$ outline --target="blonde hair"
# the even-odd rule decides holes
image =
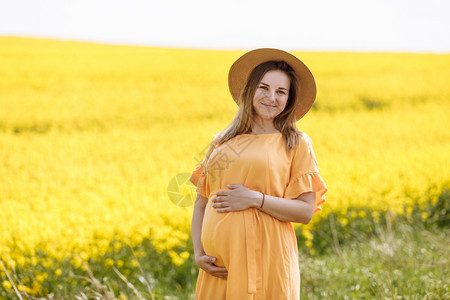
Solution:
[[[254,124],[252,124],[253,116],[255,112],[253,106],[253,100],[255,92],[263,77],[268,71],[277,70],[283,71],[290,78],[290,85],[288,99],[285,109],[278,115],[274,119],[274,127],[281,132],[286,141],[286,147],[288,151],[294,148],[298,145],[299,136],[299,131],[296,126],[295,109],[296,105],[295,100],[298,87],[298,81],[294,71],[285,61],[267,61],[255,67],[250,74],[247,83],[242,91],[238,101],[239,109],[234,119],[226,129],[217,135],[217,145],[222,144],[238,135],[251,132],[253,128]]]

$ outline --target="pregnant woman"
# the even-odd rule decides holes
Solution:
[[[315,213],[319,211],[327,188],[319,173],[318,166],[310,138],[296,128],[296,122],[308,112],[315,100],[316,88],[313,76],[307,67],[295,56],[282,50],[264,48],[248,52],[235,61],[230,70],[228,80],[230,92],[239,107],[237,114],[229,127],[215,136],[203,161],[192,173],[191,180],[197,187],[197,192],[192,221],[192,235],[196,261],[200,269],[196,289],[196,299],[205,300],[225,299],[230,300],[263,299],[299,299],[300,289],[300,278],[297,241],[291,222],[307,224]]]

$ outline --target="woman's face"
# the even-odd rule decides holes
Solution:
[[[272,119],[282,112],[286,106],[288,99],[290,84],[290,80],[287,74],[280,70],[271,70],[266,73],[257,87],[255,93],[253,100],[253,106],[257,116],[263,119]]]

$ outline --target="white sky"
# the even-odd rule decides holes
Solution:
[[[260,47],[275,47],[290,50],[393,51],[450,53],[450,1],[446,0],[300,0],[229,0],[225,1],[209,0],[55,0],[0,0],[0,35],[28,36],[156,46],[220,49],[248,49]]]

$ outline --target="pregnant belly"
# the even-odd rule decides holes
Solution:
[[[232,251],[245,252],[245,220],[243,211],[219,213],[208,203],[205,212],[203,222],[201,239],[203,248],[206,254],[217,258],[216,265],[221,266],[227,266]]]

